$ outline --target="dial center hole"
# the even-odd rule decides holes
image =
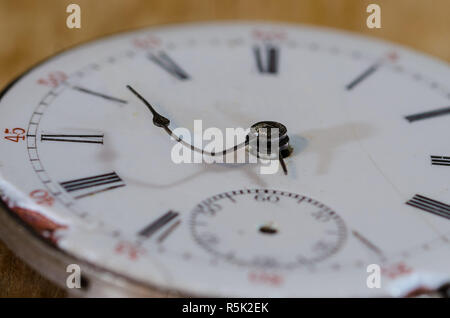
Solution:
[[[278,233],[278,229],[272,224],[264,224],[259,227],[259,232],[266,235],[274,235]]]

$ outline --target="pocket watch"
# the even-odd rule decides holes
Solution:
[[[82,287],[69,290],[76,296],[196,296],[277,297],[406,296],[444,288],[450,280],[450,149],[448,139],[450,116],[450,69],[445,63],[393,44],[331,29],[279,23],[223,22],[154,27],[107,37],[65,51],[36,66],[5,88],[0,98],[0,144],[1,238],[15,253],[48,278],[65,287],[68,264],[81,267]],[[259,163],[176,163],[171,156],[174,145],[182,139],[170,138],[166,132],[182,127],[191,132],[197,119],[207,128],[253,127],[260,122],[280,125],[289,138],[289,150],[281,157],[287,173],[261,174]]]

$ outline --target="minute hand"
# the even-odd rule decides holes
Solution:
[[[144,98],[135,90],[129,85],[127,85],[127,88],[134,94],[146,105],[153,115],[153,122],[155,126],[165,128],[163,127],[168,127],[169,123],[170,125],[170,120],[158,113],[148,101]]]
[[[149,102],[134,89],[129,85],[126,87],[135,95],[146,105],[153,115],[153,123],[155,126],[163,128],[168,134],[178,142],[189,148],[194,151],[211,156],[215,156],[219,155],[224,156],[229,153],[233,152],[244,146],[248,145],[248,140],[245,141],[231,148],[224,150],[221,152],[209,152],[202,149],[196,147],[186,142],[180,137],[174,134],[172,130],[168,127],[170,123],[170,120],[158,113]]]

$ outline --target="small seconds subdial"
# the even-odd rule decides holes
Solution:
[[[334,255],[345,243],[347,234],[346,226],[342,218],[335,212],[320,202],[299,194],[275,190],[262,189],[232,191],[216,195],[201,202],[192,211],[190,224],[194,240],[205,249],[216,256],[238,265],[288,269],[300,266],[311,266]]]

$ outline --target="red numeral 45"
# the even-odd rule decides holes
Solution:
[[[4,138],[7,140],[18,143],[21,140],[25,140],[25,130],[21,128],[13,128],[12,130],[8,129],[5,129],[4,132],[6,135]]]

